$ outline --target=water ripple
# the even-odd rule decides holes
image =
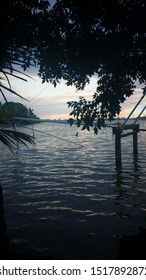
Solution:
[[[70,128],[66,125],[49,124],[40,124],[35,126],[42,130],[51,132],[57,131],[60,136],[74,142],[72,143],[37,134],[37,143],[36,147],[20,150],[19,157],[15,158],[6,150],[2,152],[4,147],[0,146],[1,154],[1,161],[0,165],[1,169],[0,180],[4,191],[5,213],[8,235],[15,249],[27,253],[31,251],[34,253],[47,253],[69,258],[74,256],[78,253],[81,258],[85,255],[84,245],[88,243],[89,258],[95,255],[103,237],[105,246],[109,252],[112,251],[110,246],[115,243],[115,236],[127,234],[132,234],[138,230],[139,226],[145,227],[146,205],[146,156],[145,139],[143,133],[139,137],[139,156],[137,162],[133,161],[132,152],[131,140],[124,138],[122,143],[123,151],[122,158],[123,166],[121,170],[117,171],[115,167],[114,148],[114,139],[109,128],[99,132],[98,136],[94,136],[86,132],[80,132],[78,138],[75,136],[76,132],[76,128]],[[114,252],[110,254],[106,252],[105,256],[110,258],[118,256]],[[83,148],[75,145],[75,143],[83,144]],[[81,249],[81,253],[78,252],[78,245]],[[34,236],[34,232],[38,234]]]

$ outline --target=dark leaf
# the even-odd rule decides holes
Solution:
[[[16,147],[17,149],[17,145],[18,143],[21,144],[26,145],[24,146],[28,147],[26,143],[35,144],[33,137],[29,135],[24,133],[11,130],[4,129],[0,129],[0,141],[8,147],[11,151],[12,153]]]
[[[69,122],[70,126],[72,126],[74,122],[74,119],[70,118],[69,120],[68,118],[68,124]]]
[[[28,101],[28,100],[17,93],[13,90],[1,84],[0,87],[1,87],[10,92],[25,100]]]

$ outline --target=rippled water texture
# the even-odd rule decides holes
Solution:
[[[5,218],[7,229],[7,233],[12,245],[17,252],[23,254],[32,254],[37,255],[41,258],[48,256],[54,259],[117,259],[119,255],[120,241],[122,236],[128,235],[129,236],[139,234],[139,228],[145,228],[146,204],[146,149],[145,144],[146,132],[139,132],[139,153],[137,161],[133,160],[132,136],[127,137],[122,139],[122,169],[117,171],[115,167],[114,144],[114,138],[111,128],[106,128],[99,132],[97,136],[87,132],[79,131],[79,137],[76,137],[77,127],[70,128],[67,124],[59,124],[45,123],[36,125],[35,129],[66,139],[67,141],[48,135],[43,134],[39,132],[35,132],[36,142],[36,146],[30,146],[29,149],[20,147],[18,157],[14,156],[4,147],[0,144],[1,159],[0,166],[1,170],[0,179],[3,188],[4,196]],[[27,129],[22,129],[28,133],[33,133]],[[141,127],[146,125],[142,122]]]

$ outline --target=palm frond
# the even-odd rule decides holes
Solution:
[[[8,75],[19,79],[24,81],[27,82],[27,79],[21,77],[15,74],[7,72],[8,71],[1,71],[4,75],[5,76],[10,87],[11,89],[11,85],[9,80]]]
[[[34,138],[31,136],[25,133],[20,132],[12,130],[4,129],[0,129],[0,141],[9,148],[12,153],[17,147],[18,143],[21,144],[26,145],[24,146],[28,147],[27,143],[34,144],[35,144]]]
[[[17,93],[13,90],[8,87],[5,86],[1,84],[0,86],[4,89],[12,93],[25,100],[28,101],[28,100]]]
[[[5,77],[7,81],[10,88],[11,90],[11,84],[8,77],[6,72],[5,71],[1,71],[1,72]]]
[[[35,80],[33,77],[17,69],[8,67],[3,68],[5,69],[0,69],[0,72],[5,72],[6,74],[6,71],[8,75],[12,75],[10,74],[15,75],[12,73],[18,73],[24,76],[29,78],[30,79]],[[17,78],[20,78],[20,76],[17,76]],[[9,71],[8,73],[6,70],[6,69]],[[21,64],[20,65],[21,67]]]
[[[28,147],[27,143],[34,144],[35,144],[34,138],[31,136],[25,133],[20,132],[13,130],[4,129],[0,129],[0,141],[9,148],[12,153],[17,147],[18,143],[26,146],[27,147]],[[6,103],[8,104],[8,102],[6,97],[3,91],[7,91],[27,101],[29,101],[27,99],[23,97],[14,90],[12,89],[11,84],[9,78],[9,76],[17,78],[26,82],[28,81],[24,78],[20,76],[17,76],[20,74],[28,77],[31,78],[29,75],[25,74],[20,71],[15,69],[12,67],[5,67],[5,69],[0,69],[0,71],[5,78],[7,82],[8,85],[7,86],[0,82],[0,92],[2,95]],[[3,77],[0,77],[1,80],[3,80]],[[19,74],[15,74],[15,72],[17,73]]]
[[[17,78],[26,82],[27,82],[27,79],[25,78],[23,78],[26,77],[30,78],[34,80],[31,76],[27,74],[22,72],[22,71],[15,69],[11,66],[12,67],[5,67],[4,69],[0,68],[0,72],[3,76],[4,74],[5,79],[7,80],[8,86],[5,86],[1,81],[0,86],[1,91],[3,89],[27,101],[28,101],[27,99],[23,97],[14,90],[12,89],[11,84],[9,77],[10,76],[16,78]],[[1,92],[6,102],[7,102],[5,97],[4,93]],[[1,80],[3,80],[3,77],[0,77]],[[21,75],[25,76],[23,77],[21,76],[19,76]],[[19,74],[14,74],[17,73]]]
[[[8,103],[8,102],[1,88],[0,87],[0,91],[6,103]]]

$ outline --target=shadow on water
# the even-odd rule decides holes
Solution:
[[[131,260],[135,260],[146,259],[146,228],[139,226],[137,234],[129,235],[121,235],[119,238],[119,254],[118,259],[124,260],[126,259]],[[124,184],[124,178],[123,173],[122,166],[117,166],[116,169],[117,180],[116,181],[116,186],[119,192],[119,198],[123,196],[124,192],[123,188]],[[137,183],[139,180],[139,167],[138,156],[133,157],[133,183]],[[146,222],[146,215],[144,218],[144,222]]]
[[[7,230],[4,215],[4,203],[3,194],[3,190],[0,184],[0,260],[13,260],[17,259],[26,260],[40,259],[40,256],[36,256],[32,254],[29,255],[29,254],[26,255],[22,253],[23,254],[17,254],[17,253],[14,248],[11,247],[10,241],[7,235]],[[52,257],[51,256],[47,256],[46,259],[52,259]]]
[[[115,169],[116,169],[116,179],[115,184],[117,188],[117,190],[119,191],[119,195],[122,191],[123,192],[124,181],[124,177],[122,165],[117,165]],[[138,182],[140,178],[139,175],[139,167],[138,156],[135,156],[133,159],[133,163],[131,164],[133,168],[132,172],[133,182],[136,183]]]
[[[137,235],[131,235],[127,236],[125,235],[120,238],[119,245],[119,259],[123,259],[134,260],[145,260],[146,258],[146,228],[140,227],[139,226],[139,231]]]
[[[11,257],[12,255],[12,253],[10,245],[9,240],[6,233],[6,228],[4,216],[4,207],[3,194],[3,190],[1,186],[0,187],[0,259],[7,259]]]

